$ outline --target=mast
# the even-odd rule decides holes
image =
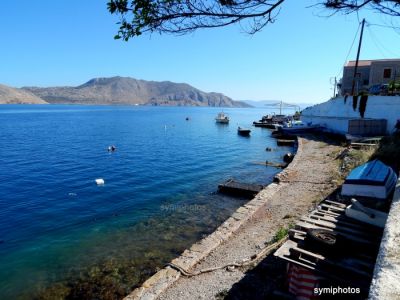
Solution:
[[[362,24],[360,36],[358,48],[356,61],[355,65],[353,78],[352,85],[351,95],[354,95],[355,86],[357,73],[359,58],[362,41],[363,36],[363,32],[365,23],[365,17],[362,21]]]

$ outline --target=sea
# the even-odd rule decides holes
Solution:
[[[279,169],[265,165],[265,161],[282,162],[283,154],[294,151],[289,147],[277,147],[269,129],[250,127],[253,121],[268,113],[268,108],[223,108],[224,113],[230,116],[230,125],[216,124],[215,117],[223,109],[204,107],[100,106],[66,105],[1,105],[0,110],[0,299],[116,299],[121,298],[185,249],[214,230],[247,200],[217,193],[218,184],[230,178],[250,183],[269,184]],[[237,126],[252,128],[250,138],[237,135]],[[97,185],[95,179],[104,179],[104,185]],[[106,149],[114,144],[117,151],[111,152]],[[274,151],[265,151],[268,146]]]

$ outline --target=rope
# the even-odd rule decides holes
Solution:
[[[353,40],[349,50],[347,54],[346,58],[343,64],[343,66],[345,65],[351,52],[351,50],[352,50],[357,37],[358,33],[360,29],[361,24],[360,22],[356,32]],[[343,69],[342,67],[337,74],[336,77],[338,77],[342,71]]]
[[[287,240],[287,236],[279,241],[272,244],[262,249],[259,253],[252,256],[241,263],[232,263],[221,266],[210,268],[205,269],[195,272],[190,272],[184,269],[178,265],[171,263],[172,262],[166,264],[165,266],[168,266],[178,271],[183,275],[187,277],[191,277],[206,273],[212,272],[218,270],[230,267],[244,267],[254,263],[254,262],[270,253],[285,242]]]

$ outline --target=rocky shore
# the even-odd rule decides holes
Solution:
[[[212,299],[219,298],[230,290],[234,284],[242,280],[248,270],[255,266],[250,264],[242,267],[235,267],[257,256],[265,249],[275,241],[277,234],[283,230],[287,229],[293,222],[312,208],[321,200],[335,190],[338,183],[339,173],[339,166],[336,156],[343,148],[337,145],[325,143],[311,136],[298,139],[298,150],[294,160],[286,169],[277,175],[277,182],[269,185],[252,200],[240,208],[213,233],[183,252],[181,256],[173,260],[171,265],[164,268],[150,278],[139,288],[126,297],[127,300],[140,299]]]

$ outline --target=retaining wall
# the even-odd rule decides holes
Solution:
[[[389,214],[385,227],[374,271],[374,274],[370,289],[369,298],[371,300],[383,300],[400,299],[400,287],[399,283],[400,279],[400,178],[397,183],[395,192]]]
[[[359,96],[354,110],[353,105],[353,96],[348,96],[346,102],[343,96],[334,98],[326,102],[309,107],[303,110],[301,119],[305,122],[310,122],[324,126],[329,130],[339,133],[344,134],[348,132],[348,120],[361,119],[360,110],[360,98]],[[368,98],[365,109],[364,118],[369,119],[386,119],[387,123],[386,132],[389,133],[393,132],[395,124],[400,117],[400,96],[368,96]]]

